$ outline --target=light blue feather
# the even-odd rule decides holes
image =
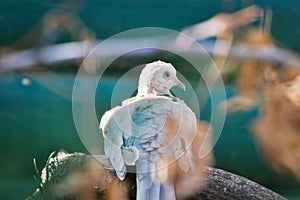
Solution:
[[[188,171],[192,164],[189,157],[185,152],[189,150],[185,149],[191,144],[196,131],[196,118],[194,114],[186,104],[179,100],[173,97],[151,96],[153,97],[138,97],[124,101],[122,106],[119,106],[105,113],[100,122],[100,127],[103,133],[105,142],[105,152],[120,179],[123,180],[126,174],[126,164],[135,164],[137,175],[137,200],[170,200],[175,199],[174,185],[166,182],[158,177],[155,181],[154,175],[159,169],[161,159],[160,155],[170,155],[170,160],[177,159],[179,163],[179,167],[184,171]],[[164,128],[167,118],[172,118],[177,119],[181,123],[176,138],[172,141],[164,139],[166,129]],[[162,147],[161,145],[169,142],[173,142],[169,147]]]

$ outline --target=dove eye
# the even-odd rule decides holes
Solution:
[[[170,77],[170,73],[169,72],[165,72],[164,75],[165,78],[169,78]]]

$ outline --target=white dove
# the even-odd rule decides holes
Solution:
[[[189,178],[193,184],[195,174],[200,174],[201,169],[195,167],[199,166],[199,144],[192,144],[199,131],[196,117],[192,110],[181,100],[171,94],[170,89],[174,86],[178,86],[185,90],[184,84],[179,81],[176,75],[176,70],[171,64],[160,61],[156,61],[145,66],[140,75],[137,96],[123,101],[122,106],[118,106],[106,112],[101,119],[100,125],[104,138],[104,146],[105,154],[110,161],[118,176],[122,180],[125,178],[126,172],[134,166],[137,174],[137,200],[170,200],[183,197],[181,196],[190,192],[183,191],[197,186],[184,186],[183,190],[177,188],[183,185],[189,185]],[[185,173],[193,177],[186,178]]]

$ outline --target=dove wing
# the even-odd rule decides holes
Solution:
[[[118,177],[122,180],[125,178],[126,172],[126,165],[134,165],[136,160],[138,159],[138,150],[134,147],[127,147],[123,146],[124,142],[124,139],[128,137],[131,133],[131,126],[132,124],[130,111],[128,110],[128,106],[118,106],[106,112],[101,119],[100,124],[100,128],[102,132],[104,139],[104,151],[106,156],[107,156],[116,172]]]
[[[190,170],[193,164],[192,159],[193,161],[193,154],[191,146],[193,141],[194,141],[197,131],[197,119],[194,112],[182,101],[178,101],[180,102],[176,104],[173,104],[171,112],[171,116],[176,122],[178,128],[176,132],[177,136],[175,142],[176,147],[174,148],[175,158],[177,161],[179,168],[185,172],[186,172]]]
[[[176,160],[178,165],[182,171],[186,172],[190,170],[193,164],[193,154],[191,146],[197,132],[197,121],[196,117],[194,113],[182,100],[176,99],[178,101],[171,101],[165,102],[170,105],[169,110],[165,124],[163,130],[159,135],[158,138],[159,145],[160,147],[158,151],[163,155],[168,155],[169,159],[167,162],[172,162]]]
[[[152,166],[156,166],[159,168],[164,167],[176,160],[180,169],[186,172],[190,170],[192,166],[193,153],[190,147],[197,133],[197,120],[193,111],[182,101],[180,99],[160,96],[155,96],[153,97],[145,97],[135,101],[133,104],[135,105],[134,110],[132,107],[132,117],[133,123],[132,130],[134,135],[139,138],[138,145],[141,152],[145,152],[145,154],[149,155],[148,159]],[[157,175],[159,180],[165,179],[168,173],[166,172]],[[146,169],[148,167],[142,167]]]

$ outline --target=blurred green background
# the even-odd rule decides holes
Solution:
[[[43,167],[49,154],[53,151],[64,149],[70,152],[80,151],[88,153],[81,142],[74,125],[72,111],[72,93],[74,80],[80,61],[76,64],[48,66],[41,65],[32,69],[0,72],[0,156],[1,160],[0,171],[0,199],[23,199],[32,193],[36,187],[33,177],[34,172],[32,161],[36,157],[39,168]],[[125,30],[147,26],[154,26],[180,30],[185,27],[210,18],[219,12],[233,12],[250,5],[257,4],[270,7],[273,12],[273,19],[271,32],[274,38],[285,46],[300,53],[300,1],[294,0],[285,1],[275,0],[271,1],[233,0],[207,0],[201,1],[193,0],[183,1],[177,0],[169,1],[140,1],[136,0],[124,1],[109,0],[93,1],[74,1],[67,9],[75,9],[85,26],[94,33],[96,38],[103,39]],[[276,174],[261,158],[255,146],[249,126],[252,120],[258,113],[258,108],[248,112],[239,112],[227,116],[223,132],[214,149],[217,167],[239,174],[257,182],[287,197],[294,199],[300,198],[299,183],[289,177]],[[1,0],[0,5],[0,46],[7,51],[6,47],[19,50],[42,44],[39,38],[41,31],[31,32],[22,43],[17,40],[38,24],[46,13],[61,6],[62,1],[56,0],[22,0]],[[173,56],[156,54],[146,55],[131,59],[121,58],[108,69],[100,81],[96,98],[96,109],[100,117],[103,112],[110,108],[110,102],[111,94],[119,77],[131,67],[158,59],[173,63],[185,77],[191,77],[190,81],[194,87],[200,77],[193,77],[193,73],[184,69],[185,64]],[[210,100],[201,111],[201,119],[210,120]],[[228,97],[234,96],[235,92],[232,82],[228,81],[226,85],[226,92]],[[137,83],[137,77],[133,77],[124,84],[124,93],[126,93],[126,84],[133,86]],[[70,34],[59,38],[56,43],[70,41]],[[90,75],[89,79],[96,79],[94,75]],[[218,93],[218,87],[213,91]]]

